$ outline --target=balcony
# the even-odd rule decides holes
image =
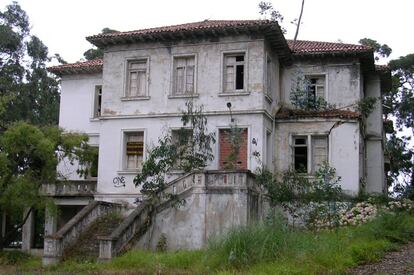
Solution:
[[[79,180],[77,181],[59,181],[55,183],[51,184],[42,184],[40,191],[42,195],[54,197],[91,197],[96,192],[97,180]]]

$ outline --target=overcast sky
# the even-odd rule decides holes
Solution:
[[[75,62],[83,57],[83,52],[92,46],[85,40],[86,36],[99,33],[103,27],[107,27],[122,31],[199,21],[207,19],[259,19],[258,0],[161,0],[155,1],[99,0],[18,0],[23,9],[28,13],[32,28],[32,33],[38,36],[49,48],[51,54],[58,53],[69,62]],[[411,32],[414,26],[413,22],[414,0],[306,0],[303,18],[303,22],[299,35],[299,39],[337,42],[339,39],[345,43],[357,43],[360,38],[369,37],[389,45],[393,50],[392,59],[414,52],[414,40]],[[288,31],[286,38],[292,38],[294,34],[294,26],[289,22],[299,16],[301,0],[272,0],[274,7],[285,17],[284,24]],[[0,9],[12,2],[8,0],[0,0]]]

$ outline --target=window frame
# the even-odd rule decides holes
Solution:
[[[248,57],[248,51],[245,49],[240,49],[242,50],[223,51],[221,55],[221,80],[220,95],[226,96],[229,95],[239,95],[248,94],[248,87],[247,89],[248,81],[248,70],[249,66]],[[243,67],[244,65],[243,74],[243,89],[236,89],[237,82],[236,79],[236,70],[234,70],[234,89],[230,90],[226,90],[226,82],[225,84],[226,79],[225,74],[226,76],[226,57],[236,56],[240,56],[238,55],[242,55],[244,56]],[[237,64],[234,67],[236,68]]]
[[[90,145],[90,146],[98,149],[98,151],[97,158],[98,156],[97,163],[97,172],[96,170],[97,175],[96,176],[92,176],[90,170],[89,171],[85,178],[87,180],[97,180],[99,176],[99,145],[93,144]],[[88,169],[91,169],[91,165],[92,167],[91,163],[88,168]]]
[[[324,86],[323,84],[324,90],[324,96],[322,98],[326,101],[328,101],[328,74],[326,73],[306,73],[305,72],[304,77],[306,81],[310,78],[324,77]],[[315,97],[316,95],[316,89],[315,91]]]
[[[197,97],[198,95],[197,87],[198,81],[197,82],[198,76],[198,61],[197,54],[195,53],[187,53],[183,54],[175,54],[172,56],[171,65],[171,75],[170,77],[171,81],[169,96],[167,97],[172,98],[186,98]],[[176,65],[177,59],[184,58],[184,59],[189,58],[190,58],[193,57],[194,59],[193,85],[193,92],[188,94],[184,93],[180,94],[176,94],[175,88],[176,82]],[[184,78],[186,81],[186,70],[185,69]]]
[[[300,137],[306,137],[306,139],[307,145],[306,143],[307,151],[307,168],[306,173],[301,173],[299,174],[314,175],[314,171],[312,171],[313,167],[314,155],[313,156],[312,144],[313,146],[312,139],[314,137],[325,137],[326,139],[326,158],[328,163],[330,163],[330,136],[328,133],[324,132],[316,132],[312,133],[291,133],[289,138],[290,148],[291,162],[291,166],[295,171],[295,153],[294,148],[296,147],[294,143],[295,138]]]
[[[271,101],[273,101],[273,93],[272,88],[274,80],[273,79],[270,73],[272,64],[273,66],[273,61],[269,53],[266,53],[265,58],[265,73],[264,77],[265,91],[265,96]]]
[[[191,135],[195,134],[194,133],[193,128],[189,127],[174,127],[170,128],[171,137],[171,141],[174,142],[174,133],[183,129],[187,131],[191,131]],[[183,171],[178,168],[179,164],[178,162],[177,165],[176,163],[172,169],[172,172],[180,172]]]
[[[127,148],[127,139],[128,135],[131,135],[135,133],[142,133],[143,135],[143,157],[142,155],[143,160],[142,161],[144,162],[146,158],[146,147],[147,133],[146,129],[140,128],[135,128],[133,129],[122,129],[121,132],[121,146],[120,165],[120,169],[117,173],[127,173],[129,172],[134,173],[139,172],[143,169],[141,168],[127,168],[127,156],[126,152]]]
[[[93,97],[93,104],[92,115],[92,119],[99,119],[102,115],[102,85],[95,85],[95,87]],[[100,97],[100,107],[99,104],[99,95]],[[98,113],[98,109],[100,109],[99,111]],[[98,108],[99,107],[101,108]]]
[[[122,100],[136,100],[149,99],[149,81],[150,67],[149,65],[150,61],[150,57],[129,57],[125,59],[124,74],[124,90]],[[146,73],[145,78],[145,91],[144,95],[140,95],[132,96],[130,94],[130,74],[131,70],[129,69],[129,65],[135,62],[141,62],[146,64],[145,69]]]

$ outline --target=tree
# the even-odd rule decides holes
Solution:
[[[99,59],[103,58],[103,54],[104,54],[103,50],[100,48],[93,47],[84,52],[84,54],[83,54],[86,60],[90,60]],[[102,29],[101,34],[104,34],[118,32],[117,30],[111,29],[106,27]]]
[[[274,9],[272,4],[271,2],[261,1],[258,5],[260,11],[259,12],[260,14],[273,21],[275,21],[279,23],[280,26],[283,22],[284,18],[282,14],[278,11]],[[281,25],[281,29],[283,33],[286,33],[286,31]]]
[[[57,178],[56,166],[64,157],[72,161],[78,161],[80,165],[79,174],[83,175],[87,173],[90,166],[89,164],[93,158],[94,151],[92,147],[88,145],[88,136],[71,133],[64,133],[63,130],[56,127],[39,127],[23,122],[18,122],[11,125],[3,134],[0,138],[0,213],[12,213],[22,218],[23,211],[29,209],[28,214],[31,210],[44,208],[49,201],[39,193],[40,185],[47,183],[55,183]],[[13,229],[16,231],[25,223],[25,220]],[[0,240],[0,246],[7,242],[7,238],[10,234],[4,240]]]
[[[414,74],[414,54],[409,54],[389,62],[389,66],[393,73],[394,81],[395,84],[392,95],[391,108],[394,114],[397,119],[397,124],[399,127],[404,126],[411,129],[414,133]]]
[[[203,113],[203,106],[195,106],[191,100],[185,103],[186,109],[182,111],[182,115],[181,120],[184,126],[178,132],[178,139],[174,140],[171,133],[167,133],[159,138],[158,145],[154,146],[148,150],[147,159],[144,161],[142,171],[134,179],[134,183],[136,187],[141,186],[141,193],[146,196],[147,201],[154,205],[158,203],[162,197],[174,198],[173,194],[164,194],[163,190],[166,186],[165,175],[173,169],[177,169],[186,172],[204,168],[208,162],[214,159],[212,146],[215,142],[215,133],[207,133],[207,118]]]
[[[381,58],[385,58],[390,56],[389,55],[392,53],[392,49],[386,44],[381,44],[375,40],[368,38],[364,38],[359,40],[359,43],[363,45],[372,47],[376,55],[375,58],[376,62],[377,61]]]
[[[27,15],[15,1],[4,9],[4,11],[0,11],[0,126],[3,131],[7,128],[9,124],[15,121],[24,120],[34,124],[43,125],[57,124],[58,120],[59,100],[60,96],[58,82],[57,78],[47,72],[46,63],[55,57],[59,62],[64,60],[57,54],[53,57],[48,57],[48,49],[38,37],[30,35],[29,22]]]
[[[392,75],[392,85],[391,90],[384,94],[382,98],[384,114],[386,120],[395,119],[397,124],[397,131],[394,128],[392,133],[387,136],[385,147],[385,153],[388,157],[390,162],[387,174],[387,181],[389,186],[395,185],[397,193],[403,193],[407,190],[411,190],[414,182],[413,155],[413,150],[409,145],[410,137],[402,135],[404,127],[411,128],[413,135],[414,117],[413,113],[414,109],[414,54],[407,55],[390,61],[388,65]],[[374,51],[376,60],[387,57],[391,54],[392,50],[387,44],[382,44],[373,39],[365,38],[358,41],[362,44],[372,47]],[[404,183],[399,181],[407,178],[412,178]]]

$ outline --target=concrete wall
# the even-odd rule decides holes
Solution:
[[[384,168],[383,136],[383,122],[382,113],[383,113],[381,101],[381,89],[379,75],[372,74],[365,76],[365,97],[374,97],[378,99],[374,109],[367,118],[366,123],[366,131],[365,129],[366,140],[366,191],[370,193],[382,193],[386,188]]]
[[[342,124],[337,127],[333,128],[329,136],[328,149],[328,157],[330,166],[336,168],[336,174],[342,178],[341,183],[342,188],[348,193],[353,194],[358,194],[360,177],[359,164],[359,141],[360,135],[358,123],[350,121]],[[292,167],[293,163],[292,138],[293,135],[327,135],[337,121],[333,120],[303,120],[299,121],[276,122],[275,135],[275,168],[277,172],[282,172]]]
[[[282,103],[286,106],[291,106],[290,99],[289,101],[290,94],[297,80],[297,77],[309,74],[321,75],[325,75],[326,82],[327,84],[325,88],[325,98],[328,103],[334,104],[338,107],[345,107],[354,108],[356,103],[361,97],[362,81],[360,73],[360,66],[357,60],[324,60],[324,61],[313,59],[312,61],[304,62],[295,62],[292,66],[285,68],[282,72],[282,90],[281,88]]]
[[[102,85],[102,74],[86,74],[84,75],[79,75],[63,76],[61,83],[61,99],[59,119],[59,127],[60,127],[69,132],[78,132],[88,134],[90,138],[90,144],[97,146],[99,145],[100,121],[93,118],[95,87],[98,85]],[[60,173],[60,177],[69,180],[82,180],[76,172],[78,164],[72,165],[69,160],[65,159],[58,164],[58,172]]]
[[[162,117],[156,116],[152,118],[109,119],[103,121],[100,136],[100,144],[99,167],[97,193],[96,198],[113,202],[120,202],[124,201],[133,202],[139,193],[139,188],[134,187],[133,180],[139,171],[133,170],[124,170],[122,160],[125,153],[123,149],[123,131],[134,130],[144,131],[144,143],[146,148],[150,148],[158,143],[158,138],[172,128],[178,128],[182,126],[179,116],[173,117]],[[258,151],[262,157],[265,155],[266,146],[263,134],[265,131],[265,125],[271,127],[270,123],[265,124],[266,118],[262,114],[249,115],[233,115],[238,126],[248,129],[247,157],[248,169],[254,171],[261,163],[253,156],[253,152]],[[213,146],[213,152],[215,156],[218,156],[220,151],[218,140],[219,129],[229,127],[230,119],[229,115],[207,115],[208,123],[208,132],[214,132],[216,136],[217,142]],[[219,159],[216,157],[213,161],[209,163],[207,169],[219,169]],[[124,176],[125,186],[114,185],[114,178]],[[147,153],[145,150],[144,155],[144,160]],[[256,143],[252,143],[253,139],[255,139]]]
[[[207,112],[213,111],[229,112],[225,104],[231,100],[234,111],[243,110],[261,110],[265,106],[263,93],[264,87],[264,77],[265,55],[263,39],[252,39],[246,36],[222,38],[219,42],[201,41],[169,45],[154,43],[133,44],[124,46],[116,46],[106,49],[104,57],[103,82],[103,116],[122,116],[147,115],[177,113],[177,107],[181,106],[186,99],[180,98],[171,98],[173,58],[176,55],[195,55],[196,61],[196,96],[193,101],[197,104],[204,104]],[[223,54],[228,53],[240,53],[245,52],[245,71],[246,85],[243,95],[226,96],[221,94],[223,90]],[[149,65],[148,98],[144,100],[122,100],[125,94],[126,84],[126,69],[127,59],[147,58]]]
[[[233,179],[230,175],[220,174],[212,176],[208,184],[216,185],[213,187],[195,187],[188,191],[190,194],[185,197],[185,205],[177,207],[170,207],[166,206],[160,209],[155,218],[152,225],[137,244],[138,248],[155,249],[158,242],[162,234],[166,235],[167,241],[168,250],[188,249],[199,249],[205,247],[210,240],[227,232],[231,229],[257,222],[261,215],[261,210],[258,192],[256,190],[246,187],[248,186],[252,187],[251,178],[246,178],[242,176],[237,176]],[[222,181],[224,177],[227,178],[227,184]]]

